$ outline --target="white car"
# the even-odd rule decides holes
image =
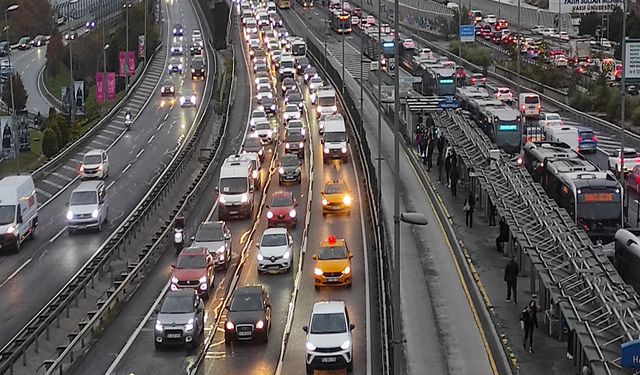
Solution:
[[[557,36],[559,39],[567,41],[570,40],[569,34],[565,31],[560,31],[557,35]]]
[[[496,99],[497,99],[510,105],[513,101],[513,94],[510,90],[510,89],[505,87],[502,87],[498,88],[494,95],[495,95]]]
[[[531,29],[531,32],[534,34],[542,34],[543,32],[546,28],[544,26],[538,25]]]
[[[557,29],[553,28],[544,28],[544,29],[540,31],[540,34],[545,37],[549,37],[557,33]]]
[[[197,99],[195,93],[192,92],[188,90],[184,90],[182,94],[179,99],[181,108],[182,107],[195,107],[196,105]]]
[[[541,115],[541,119],[539,121],[539,126],[542,131],[545,132],[548,127],[557,126],[562,126],[564,123],[561,117],[558,113],[545,113]]]
[[[306,130],[302,121],[298,120],[292,120],[287,123],[286,128],[286,132],[298,132],[304,136],[306,141]]]
[[[257,120],[255,126],[255,133],[260,139],[263,144],[267,144],[272,142],[273,134],[273,130],[269,121],[267,120]]]
[[[257,258],[258,262],[258,272],[285,272],[291,269],[293,257],[293,239],[285,228],[271,228],[265,230],[262,236],[260,243],[256,245],[258,252]]]
[[[254,110],[251,115],[250,122],[250,127],[252,131],[255,131],[255,127],[257,122],[260,121],[268,121],[268,117],[266,113],[262,110]]]
[[[306,333],[305,356],[307,373],[311,373],[317,370],[341,369],[353,370],[353,350],[352,331],[356,326],[350,322],[346,306],[344,301],[323,301],[314,304],[310,317],[308,325],[302,328]]]
[[[199,40],[202,40],[202,32],[198,29],[194,29],[192,32],[192,40],[194,43]]]
[[[259,32],[258,31],[258,24],[255,18],[250,18],[246,20],[245,25],[245,34],[250,34]]]
[[[273,98],[273,93],[270,87],[263,86],[259,88],[257,93],[256,96],[258,103],[262,102],[263,99],[267,97],[269,98]]]
[[[313,92],[317,91],[320,87],[322,87],[324,83],[323,82],[322,78],[318,77],[311,77],[309,81],[309,89]]]
[[[486,16],[485,15],[484,22],[492,25],[496,23],[497,22],[497,18],[495,15],[491,14]]]
[[[248,40],[248,44],[251,49],[256,49],[260,48],[260,42],[258,38],[251,38]]]
[[[624,172],[626,173],[632,170],[635,166],[640,165],[640,157],[634,148],[624,148]],[[608,168],[618,174],[621,170],[622,161],[620,157],[620,150],[618,150],[611,152],[608,159]]]
[[[434,57],[432,50],[429,48],[421,48],[418,52],[418,57],[425,59],[433,59]]]
[[[285,122],[289,121],[290,120],[298,120],[301,118],[301,114],[299,109],[297,105],[286,105],[284,109],[283,118]]]
[[[558,55],[554,57],[554,65],[557,67],[567,67],[568,65],[568,59],[563,55]]]
[[[104,179],[108,176],[109,170],[109,160],[106,151],[101,149],[95,149],[87,152],[83,157],[82,165],[79,167],[80,177],[82,180],[94,178],[100,179]]]
[[[176,73],[183,74],[184,72],[184,67],[182,61],[178,58],[172,58],[169,63],[168,66],[168,70],[170,75]]]
[[[267,77],[259,77],[255,79],[256,89],[257,90],[259,91],[261,87],[265,87],[272,88],[271,80]]]
[[[173,44],[171,47],[171,55],[174,56],[179,56],[183,55],[184,50],[182,45],[180,44]]]

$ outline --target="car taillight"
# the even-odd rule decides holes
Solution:
[[[598,140],[597,136],[593,136],[592,139],[594,142],[598,142]]]
[[[543,107],[539,104],[538,103],[537,109],[540,111],[542,108]]]
[[[579,136],[578,138],[578,142],[582,142],[583,141],[583,137]]]
[[[522,111],[526,110],[526,105],[522,105],[521,107]]]

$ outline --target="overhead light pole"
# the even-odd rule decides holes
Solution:
[[[626,105],[625,101],[626,83],[626,76],[625,72],[626,68],[626,35],[627,0],[624,0],[622,12],[623,13],[622,28],[622,33],[621,56],[623,66],[621,78],[621,120],[620,125],[621,129],[620,134],[621,141],[620,152],[620,170],[619,174],[620,182],[624,185],[624,162],[625,128],[626,112],[625,114]]]
[[[68,90],[69,102],[70,122],[69,127],[73,126],[75,119],[75,106],[76,102],[74,85],[73,70],[73,64],[72,43],[75,39],[77,34],[72,29],[70,24],[68,30],[66,35],[65,33],[65,38],[68,42],[69,50],[69,57],[70,61],[69,66],[70,78],[70,82]],[[69,13],[66,19],[70,19],[71,5],[74,5],[74,11],[75,9],[75,4],[78,3],[78,0],[72,0],[68,2],[68,9]]]
[[[125,2],[123,6],[125,10],[126,25],[125,30],[126,30],[125,35],[125,49],[128,54],[129,50],[129,7],[130,9],[132,5],[130,1],[131,0],[125,0]],[[128,70],[128,61],[126,61],[125,64],[127,67],[125,77],[125,93],[128,92],[129,86],[129,76],[130,72]]]
[[[11,127],[14,139],[14,149],[16,161],[16,174],[20,175],[20,159],[19,155],[20,149],[18,131],[16,124],[15,103],[14,97],[13,78],[14,71],[12,66],[11,59],[11,53],[9,31],[10,28],[8,22],[8,13],[14,11],[19,8],[20,5],[14,4],[9,6],[5,10],[5,25],[7,42],[9,46],[8,60],[10,72],[9,77],[10,85],[11,107]]]
[[[378,101],[377,116],[377,141],[378,145],[377,158],[377,188],[378,192],[377,201],[378,212],[377,213],[378,217],[381,217],[381,190],[382,168],[381,136],[382,128],[382,112],[381,89],[382,83],[380,69],[380,53],[376,58],[378,68],[376,73],[378,88],[378,93],[377,97]],[[381,28],[383,12],[383,8],[382,0],[378,0],[378,14],[379,22],[377,43],[381,43]],[[375,46],[372,46],[372,51],[376,51]],[[378,48],[378,50],[382,51],[381,44]]]

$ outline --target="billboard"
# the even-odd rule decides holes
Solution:
[[[119,75],[122,77],[135,75],[136,63],[136,55],[135,51],[119,51]]]
[[[85,96],[84,85],[84,81],[74,81],[75,105],[75,111],[76,115],[86,115],[85,108],[85,101],[84,103]]]
[[[13,145],[13,135],[11,127],[11,116],[0,116],[0,130],[2,142],[2,146],[1,153],[2,157],[6,159],[13,159],[15,156],[15,151]]]
[[[107,100],[112,101],[116,100],[116,76],[115,72],[108,72],[107,75]]]
[[[625,52],[624,71],[626,84],[635,84],[640,83],[640,40],[633,40],[627,39],[625,42]]]
[[[70,114],[71,102],[71,95],[72,93],[67,86],[63,86],[62,88],[61,86],[61,92],[62,112],[63,114],[68,115]]]
[[[102,72],[96,72],[95,80],[96,92],[96,102],[99,103],[104,103],[105,101],[105,74]]]
[[[144,58],[145,52],[145,36],[143,35],[139,35],[138,38],[138,57],[140,58]]]
[[[596,13],[610,13],[616,8],[622,8],[624,4],[623,0],[549,0],[549,12],[559,12],[563,14],[573,14]]]
[[[28,133],[28,113],[25,109],[21,111],[16,111],[16,127],[18,136],[19,146],[20,151],[31,151],[30,139]]]

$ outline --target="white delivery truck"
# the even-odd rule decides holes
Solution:
[[[337,110],[336,92],[332,87],[328,86],[323,86],[318,89],[317,94],[317,103],[316,114],[319,119],[323,115],[327,115],[336,114]]]
[[[254,205],[254,198],[255,184],[253,180],[253,165],[248,157],[241,155],[230,155],[223,163],[220,173],[219,183],[216,187],[216,191],[219,196],[219,203],[218,212],[219,220],[225,220],[230,217],[251,218]]]
[[[324,117],[324,132],[321,142],[323,146],[323,163],[335,159],[341,159],[342,162],[348,162],[348,141],[345,123],[343,116],[339,113],[334,115],[329,115]]]
[[[38,221],[38,207],[35,186],[31,176],[7,176],[0,181],[0,251],[7,249],[14,251],[19,251],[22,243],[27,237],[33,237]]]
[[[579,132],[577,128],[572,126],[552,126],[546,128],[545,132],[545,136],[547,141],[556,142],[561,142],[569,145],[572,149],[577,151],[579,148]]]

